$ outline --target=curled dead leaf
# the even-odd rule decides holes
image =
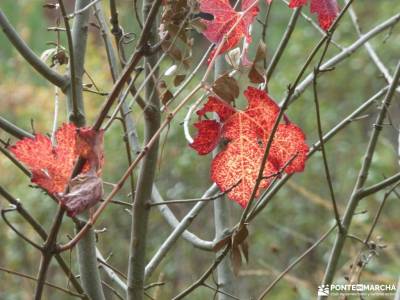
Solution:
[[[72,179],[69,184],[69,192],[65,194],[63,193],[58,194],[57,197],[62,204],[66,208],[68,216],[73,217],[98,203],[101,199],[103,194],[103,183],[100,177],[99,177],[92,171],[88,172],[90,173],[81,174]]]

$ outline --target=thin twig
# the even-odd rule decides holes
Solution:
[[[1,215],[4,221],[18,236],[24,240],[29,244],[35,248],[41,251],[44,249],[39,245],[20,232],[13,226],[7,218],[6,215],[7,213],[16,211],[18,209],[15,207],[11,207],[13,208],[6,209],[2,209],[1,211]]]
[[[367,236],[363,242],[367,245],[371,237],[376,226],[382,211],[387,199],[388,199],[392,192],[394,192],[397,187],[398,187],[400,183],[396,183],[390,190],[385,193],[383,199],[380,204],[378,209],[374,217],[372,225],[367,235]]]
[[[398,173],[378,183],[371,186],[365,188],[360,191],[359,196],[361,198],[363,198],[375,193],[393,184],[397,183],[400,179],[400,173]]]
[[[320,143],[320,147],[322,154],[324,168],[325,174],[329,189],[330,195],[331,200],[334,212],[334,216],[338,227],[340,231],[343,231],[341,224],[339,213],[336,200],[332,181],[329,168],[325,147],[323,140],[323,134],[321,122],[320,110],[319,105],[319,101],[317,89],[317,82],[318,74],[320,71],[319,69],[321,65],[323,58],[326,53],[329,43],[327,43],[327,46],[322,56],[318,65],[315,69],[313,84],[314,101],[315,105],[317,123],[318,135]]]
[[[74,116],[77,120],[79,113],[76,85],[75,66],[74,48],[72,36],[69,21],[64,4],[63,0],[58,0],[66,31],[67,39],[68,43],[69,59],[69,67],[71,82],[71,93],[73,113]]]
[[[264,298],[281,279],[287,274],[310,253],[327,238],[330,234],[336,228],[336,224],[335,224],[325,233],[310,247],[300,256],[295,260],[283,271],[276,277],[273,281],[261,294],[257,299],[260,300]]]
[[[350,225],[356,209],[360,200],[359,195],[360,190],[362,189],[368,176],[371,165],[372,159],[382,127],[384,121],[389,107],[400,79],[400,62],[399,60],[392,82],[382,103],[381,110],[377,117],[365,154],[364,159],[357,178],[354,188],[347,205],[342,221],[343,228],[347,231]],[[342,252],[346,236],[344,233],[339,232],[335,241],[326,269],[323,281],[323,284],[331,284]]]
[[[385,87],[379,91],[346,117],[328,132],[324,135],[323,142],[326,143],[331,140],[334,136],[348,125],[352,123],[356,117],[363,113],[374,103],[387,92],[388,88],[389,87]],[[273,197],[284,185],[293,175],[291,174],[285,174],[279,181],[269,192],[261,197],[258,204],[255,208],[249,215],[246,221],[248,222],[255,218],[265,207],[266,205]],[[311,147],[307,155],[307,159],[320,149],[320,142],[318,141]]]
[[[55,85],[59,87],[63,90],[67,87],[70,82],[69,78],[59,74],[44,63],[21,38],[11,24],[1,9],[0,10],[0,26],[10,42],[12,43],[15,48],[35,70],[50,82]]]
[[[151,275],[166,255],[168,251],[170,251],[172,247],[182,234],[183,238],[189,241],[194,245],[202,249],[211,251],[213,247],[214,243],[201,240],[196,236],[186,230],[188,227],[199,213],[209,202],[198,202],[185,216],[179,224],[177,220],[171,220],[172,218],[171,216],[167,221],[174,227],[173,231],[159,248],[158,250],[147,265],[145,271],[146,278],[150,277]],[[204,198],[209,196],[216,192],[217,187],[214,183],[203,195]],[[153,186],[153,199],[155,199],[154,195],[156,190]]]
[[[301,12],[302,7],[299,7],[294,10],[286,28],[286,30],[273,56],[266,72],[267,83],[268,82],[272,76],[273,73],[281,58],[283,53],[287,46],[293,32],[296,26],[298,18]],[[267,87],[267,85],[264,86]]]
[[[292,85],[288,87],[288,91],[284,101],[283,102],[280,110],[273,127],[270,133],[264,152],[260,165],[258,175],[251,195],[246,207],[243,212],[237,227],[239,229],[243,226],[251,207],[257,193],[262,180],[264,170],[269,154],[276,131],[292,96],[294,93],[303,75],[315,56],[328,39],[329,35],[333,33],[337,25],[346,11],[349,6],[353,2],[351,0],[344,8],[336,19],[329,30],[329,34],[325,36],[319,41],[310,54],[298,74]]]
[[[205,197],[192,199],[174,200],[168,200],[161,202],[154,202],[149,204],[149,206],[165,205],[174,204],[191,203],[195,203],[205,201],[212,201],[217,199],[225,195],[240,184],[241,180],[240,178],[240,180],[232,186],[225,191],[210,197]]]
[[[4,197],[10,204],[14,206],[18,212],[30,225],[37,233],[43,240],[46,240],[47,234],[44,229],[23,206],[20,201],[16,199],[10,194],[0,185],[0,195]],[[78,293],[84,295],[84,292],[80,284],[76,278],[72,274],[71,270],[60,255],[56,254],[55,257],[60,266]],[[88,300],[87,296],[83,297]]]
[[[68,19],[71,19],[75,17],[76,15],[81,14],[89,9],[98,2],[101,0],[93,0],[93,1],[89,3],[89,4],[84,7],[80,9],[75,11],[67,16]]]
[[[191,293],[196,289],[202,285],[205,281],[213,272],[229,252],[230,248],[230,246],[229,245],[224,248],[224,249],[217,257],[212,264],[204,273],[201,277],[190,286],[172,299],[173,300],[177,300],[182,299]]]
[[[376,52],[370,42],[366,42],[364,45],[365,49],[366,49],[369,56],[383,76],[388,84],[393,80],[392,76],[390,75],[389,71],[381,60]],[[353,24],[359,37],[362,37],[363,33],[361,32],[361,28],[358,22],[358,17],[352,5],[349,9],[349,14],[351,18]],[[400,87],[395,90],[399,93],[400,93]]]
[[[377,25],[338,54],[334,56],[329,59],[321,66],[320,70],[322,71],[329,70],[353,54],[368,41],[377,35],[390,28],[391,28],[400,21],[400,13],[399,13]],[[290,104],[297,100],[300,96],[313,81],[314,72],[311,72],[298,86],[292,96],[291,95]]]
[[[262,34],[261,34],[263,43],[266,43],[267,30],[273,5],[274,5],[274,1],[271,1],[268,5],[264,20],[263,19],[262,26]],[[267,57],[265,57],[263,62],[265,70],[267,67]],[[260,22],[261,24],[261,21]]]
[[[84,299],[85,297],[84,295],[78,294],[71,291],[63,288],[59,286],[53,284],[46,281],[45,280],[44,285],[45,285],[63,292],[68,294],[72,296]],[[35,281],[37,281],[37,279],[35,277],[8,269],[0,266],[0,271],[1,271],[20,277],[28,279]]]

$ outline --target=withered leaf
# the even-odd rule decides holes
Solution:
[[[235,231],[232,236],[232,247],[237,247],[246,239],[248,235],[248,231],[247,226],[243,225],[243,226]]]
[[[160,80],[157,85],[157,92],[159,97],[161,101],[164,105],[171,99],[173,98],[173,94],[169,91],[166,83],[164,80]]]
[[[214,83],[212,87],[213,92],[217,95],[222,99],[229,103],[234,101],[239,95],[239,87],[236,81],[233,77],[230,77],[228,73],[226,73],[219,77]]]
[[[165,90],[162,94],[160,99],[161,99],[162,104],[166,105],[173,97],[173,95],[169,90]]]
[[[234,275],[237,276],[239,272],[240,268],[242,264],[242,260],[241,253],[240,249],[237,247],[231,249],[231,259],[233,270]]]
[[[266,57],[266,46],[264,42],[260,41],[257,48],[256,55],[250,69],[248,76],[251,82],[254,83],[263,83],[265,82],[264,73],[264,60]]]
[[[169,53],[167,54],[173,58],[173,59],[177,61],[181,61],[182,59],[182,54],[180,50],[173,44],[168,40],[164,40],[161,45],[162,48],[164,52]]]
[[[246,261],[247,264],[249,261],[249,244],[247,240],[247,239],[243,241],[240,245],[242,252]]]
[[[247,263],[248,259],[248,244],[246,239],[248,235],[248,230],[246,225],[244,225],[239,228],[233,232],[231,244],[231,257],[233,269],[235,275],[238,275],[238,273],[242,264],[242,252]]]
[[[207,29],[207,26],[202,22],[201,18],[195,18],[190,21],[190,23],[191,27],[195,29],[197,32],[201,33]]]
[[[250,79],[250,82],[258,84],[260,83],[264,83],[265,81],[265,80],[262,74],[255,68],[254,69],[254,65],[253,65],[250,70],[248,74],[248,78]]]
[[[95,174],[93,170],[88,173],[80,174],[71,180],[69,184],[69,192],[65,194],[61,193],[57,196],[60,202],[66,207],[68,216],[73,217],[98,203],[101,199],[103,194],[103,183],[100,177]]]
[[[221,250],[231,242],[231,235],[228,236],[222,239],[215,243],[214,248],[213,246],[213,251],[216,252],[220,251]]]
[[[187,75],[181,74],[179,74],[175,76],[174,81],[174,85],[177,86],[178,86],[185,80],[186,76]]]
[[[235,70],[239,69],[241,57],[241,50],[238,46],[237,48],[235,48],[226,53],[225,58],[225,59],[229,65],[231,65]]]

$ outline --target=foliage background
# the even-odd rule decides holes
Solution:
[[[311,158],[304,173],[296,175],[285,188],[281,190],[268,207],[250,226],[250,263],[243,267],[238,279],[240,297],[247,299],[251,296],[256,297],[269,282],[332,225],[333,217],[320,153]],[[54,88],[33,71],[7,41],[4,35],[0,33],[0,91],[1,115],[28,131],[32,131],[31,119],[37,132],[50,132],[54,106]],[[385,85],[385,81],[367,55],[365,49],[361,49],[319,80],[319,88],[324,130],[330,129],[365,100]],[[160,156],[157,183],[164,197],[168,199],[197,198],[209,185],[209,157],[200,157],[186,145],[181,124],[184,116],[183,111],[173,122],[167,135],[163,135],[164,149]],[[355,181],[376,110],[374,105],[365,118],[354,122],[326,145],[337,199],[342,213]],[[400,265],[399,220],[400,209],[399,198],[392,196],[384,208],[383,214],[373,236],[373,240],[386,246],[368,265],[362,276],[363,282],[396,284]],[[180,240],[150,280],[155,282],[161,276],[168,283],[160,289],[160,299],[167,299],[196,279],[213,259],[209,254],[194,248],[185,241]],[[26,42],[39,54],[49,48],[47,42],[57,40],[54,32],[47,31],[47,27],[55,25],[55,16],[42,7],[45,1],[2,0],[0,6]],[[333,235],[278,284],[269,299],[309,299],[315,296],[318,285],[321,281],[332,241]],[[321,36],[305,19],[300,18],[299,23],[276,71],[269,84],[271,95],[278,100],[283,98],[288,84],[293,81],[307,55]],[[30,188],[28,179],[4,157],[0,156],[0,183],[16,197],[46,226],[50,225],[57,205],[37,189]],[[96,228],[107,228],[106,232],[99,234],[99,246],[105,255],[113,254],[108,261],[125,273],[129,239],[130,215],[120,206],[109,206]],[[369,182],[374,183],[399,171],[397,148],[399,117],[399,98],[397,94],[391,112],[392,123],[384,127],[384,133],[374,157]],[[40,255],[0,222],[0,266],[34,275],[37,271]],[[109,91],[111,83],[105,52],[97,29],[91,26],[86,64],[86,69],[102,91]],[[121,127],[116,121],[106,136],[106,163],[103,180],[114,183],[127,167]],[[354,3],[362,29],[366,31],[400,11],[399,0],[361,0]],[[310,88],[288,111],[288,116],[305,130],[310,145],[317,140],[316,123],[312,93]],[[372,39],[372,44],[392,74],[399,57],[400,28],[398,26]],[[285,29],[291,12],[282,1],[275,0],[266,40],[269,56],[273,54]],[[34,282],[0,272],[0,299],[14,300],[31,299]],[[365,237],[383,195],[379,193],[362,201],[358,209],[367,211],[355,217],[351,230],[356,236]],[[153,254],[172,230],[157,210],[153,208],[150,219],[149,255]],[[206,240],[214,237],[212,206],[208,205],[190,228]],[[357,241],[348,240],[341,262],[342,267],[335,282],[343,282],[352,261],[362,247]],[[132,17],[132,2],[126,0],[118,2],[121,21],[126,31],[137,32],[138,28]],[[349,17],[345,17],[334,39],[344,46],[351,44],[357,38]],[[104,98],[91,93],[84,93],[88,124],[91,124]],[[48,276],[49,280],[63,286],[68,283],[54,262]],[[30,237],[35,238],[34,232],[16,216],[10,219]],[[200,35],[196,35],[197,58],[203,54],[208,44]],[[213,293],[205,288],[197,290],[191,299],[211,299]],[[46,299],[69,299],[69,297],[46,287]],[[231,202],[232,226],[238,219],[242,208]],[[183,216],[192,205],[172,205],[177,216]],[[137,108],[133,114],[140,136],[143,116]],[[60,236],[66,241],[73,232],[73,226],[65,226]],[[61,98],[60,125],[65,119],[64,94]],[[127,188],[118,194],[118,200],[129,201]],[[255,42],[260,36],[260,24],[255,26]],[[6,141],[10,136],[0,130],[0,137]],[[67,261],[76,254],[72,252],[64,255]],[[165,61],[161,69],[169,68],[171,61]],[[328,57],[339,51],[331,47]],[[7,206],[6,200],[0,199],[1,208]],[[74,6],[72,1],[66,1],[70,9]],[[258,19],[263,20],[264,8]],[[72,265],[73,270],[77,272],[77,266]]]

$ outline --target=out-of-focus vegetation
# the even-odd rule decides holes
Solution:
[[[241,299],[255,298],[270,281],[332,225],[334,220],[320,154],[315,154],[308,163],[305,172],[294,176],[286,187],[280,191],[267,208],[250,226],[250,263],[244,266],[237,279]],[[4,35],[0,33],[0,91],[1,115],[28,131],[50,132],[53,118],[54,102],[54,88],[37,74],[12,47]],[[320,78],[319,89],[324,132],[328,130],[385,85],[385,81],[362,47],[348,59]],[[209,177],[209,157],[200,157],[187,146],[181,123],[187,110],[183,110],[172,123],[167,133],[163,135],[157,183],[165,199],[198,198],[211,183]],[[363,119],[355,121],[326,145],[337,200],[342,214],[354,184],[377,109],[374,105]],[[372,238],[375,242],[387,245],[370,262],[363,273],[362,281],[396,284],[400,266],[399,221],[400,207],[398,198],[392,196],[386,205]],[[38,55],[50,47],[47,42],[56,41],[56,33],[47,31],[47,27],[55,25],[55,15],[42,7],[45,1],[24,1],[2,0],[0,6],[20,34]],[[212,261],[210,255],[194,248],[185,241],[180,240],[149,282],[161,279],[167,283],[161,289],[160,299],[167,299],[196,279]],[[333,240],[333,235],[275,287],[267,299],[312,299],[321,280]],[[274,76],[269,81],[270,93],[277,101],[283,98],[288,84],[293,81],[307,56],[320,37],[318,31],[301,18]],[[126,274],[131,217],[120,205],[110,205],[100,219],[97,228],[107,228],[105,232],[98,235],[98,243],[105,256],[111,255],[108,261]],[[55,203],[38,189],[29,187],[29,180],[6,157],[0,155],[0,184],[20,200],[29,211],[48,228],[56,208]],[[39,264],[40,254],[15,235],[2,221],[0,227],[0,266],[35,276]],[[390,116],[392,123],[384,127],[384,134],[375,153],[369,180],[371,184],[398,172],[397,139],[400,113],[397,94]],[[103,179],[108,182],[116,182],[127,167],[122,131],[119,123],[115,122],[105,136],[106,160]],[[86,64],[85,68],[102,91],[109,91],[112,85],[105,52],[97,27],[91,26]],[[400,11],[399,0],[364,0],[354,2],[363,32]],[[317,140],[316,122],[312,90],[308,89],[289,109],[288,116],[306,132],[309,145]],[[372,39],[372,45],[392,74],[399,57],[400,30],[398,26]],[[285,29],[291,12],[282,1],[276,0],[268,26],[266,42],[269,58],[273,54]],[[35,282],[0,272],[0,299],[14,300],[31,299]],[[351,232],[364,239],[383,195],[379,193],[363,200],[358,209],[367,212],[355,216]],[[147,257],[151,257],[172,230],[156,208],[151,211]],[[208,205],[190,228],[204,239],[212,239],[214,235],[212,205]],[[343,282],[353,260],[363,247],[357,240],[348,240],[335,282]],[[345,47],[358,38],[349,18],[345,17],[333,39]],[[126,31],[138,32],[137,24],[133,21],[131,1],[118,1],[121,23]],[[92,123],[105,97],[85,92],[85,102],[88,124]],[[47,279],[62,286],[69,285],[57,264],[53,262]],[[35,240],[40,242],[31,229],[15,214],[10,219],[22,231]],[[213,291],[203,288],[196,291],[189,299],[212,299]],[[69,299],[71,298],[46,286],[46,299]],[[237,204],[230,203],[232,225],[236,223],[242,210]],[[139,109],[133,109],[133,115],[141,138],[143,116]],[[200,58],[208,43],[198,34],[195,42],[201,46],[195,56]],[[73,233],[73,225],[65,225],[60,236],[66,242]],[[191,205],[173,205],[174,212],[181,218]],[[59,124],[66,121],[64,95],[61,95]],[[117,200],[130,201],[128,184],[118,195]],[[261,24],[256,24],[254,41],[260,36]],[[76,254],[72,252],[63,254],[67,262]],[[0,137],[6,141],[10,136],[0,130]],[[338,53],[337,48],[331,47],[328,56]],[[165,61],[161,68],[167,69],[172,63]],[[7,203],[0,198],[0,207],[7,207]],[[74,1],[65,1],[71,10]],[[77,265],[72,265],[72,270],[77,273]],[[264,9],[259,18],[263,20]]]

